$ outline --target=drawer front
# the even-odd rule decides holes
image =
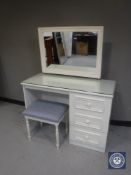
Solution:
[[[92,95],[78,94],[72,93],[70,97],[71,102],[73,106],[72,107],[76,109],[84,110],[94,112],[100,113],[104,113],[105,108],[104,104],[105,100],[104,97],[98,97],[93,95],[91,96]]]
[[[96,131],[102,132],[106,132],[108,128],[106,126],[102,118],[96,116],[84,114],[84,115],[80,113],[74,113],[76,114],[72,114],[70,117],[70,123],[76,125],[77,127],[81,127],[86,130],[86,129],[90,129]]]
[[[89,144],[83,144],[82,142],[73,140],[70,139],[69,142],[71,144],[85,148],[86,148],[97,151],[102,152],[104,153],[105,151],[106,146],[102,147],[99,147],[95,145]]]
[[[86,131],[82,129],[77,128],[77,127],[72,125],[71,127],[70,125],[70,140],[74,140],[74,141],[84,145],[90,145],[95,146],[101,148],[105,148],[107,135],[103,133],[92,132],[87,130]]]

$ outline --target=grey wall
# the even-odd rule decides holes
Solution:
[[[103,25],[105,30],[104,37],[103,67],[102,78],[117,80],[117,87],[114,102],[112,116],[113,119],[122,120],[131,120],[131,57],[131,21],[130,23],[131,11],[130,9],[131,5],[130,0],[111,0],[107,1],[103,0],[66,0],[62,1],[58,0],[47,0],[42,3],[38,1],[26,1],[26,3],[18,1],[12,3],[14,1],[1,3],[0,8],[0,88],[1,86],[0,96],[19,100],[23,100],[23,96],[22,89],[20,85],[21,81],[41,71],[40,58],[38,42],[37,26],[46,26],[91,25]]]

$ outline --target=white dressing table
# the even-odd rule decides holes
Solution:
[[[114,95],[115,83],[114,81],[106,80],[100,80],[85,78],[73,77],[61,75],[57,75],[45,74],[41,73],[30,78],[26,80],[21,83],[23,86],[24,96],[26,108],[34,101],[38,99],[43,99],[61,102],[64,103],[69,104],[69,142],[72,144],[77,145],[95,150],[103,152],[105,151],[108,131],[112,104],[112,100]]]

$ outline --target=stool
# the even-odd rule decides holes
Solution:
[[[68,105],[56,102],[53,102],[41,100],[36,100],[38,101],[33,102],[23,113],[25,117],[27,130],[28,138],[30,142],[31,140],[31,136],[30,132],[29,119],[31,120],[38,121],[42,123],[46,123],[50,124],[55,125],[56,131],[56,146],[58,150],[60,145],[59,140],[59,126],[60,122],[64,119],[65,115],[68,111]],[[66,118],[66,134],[68,131],[68,121]]]

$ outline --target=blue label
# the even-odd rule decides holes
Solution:
[[[126,169],[126,153],[124,152],[109,152],[108,155],[108,168],[111,169]]]

